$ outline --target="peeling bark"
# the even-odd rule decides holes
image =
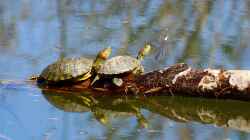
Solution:
[[[145,93],[148,95],[155,95],[154,91],[155,92],[161,94],[175,95],[179,94],[184,95],[188,95],[205,97],[228,98],[233,98],[237,99],[250,100],[250,71],[244,70],[225,70],[207,69],[201,70],[203,69],[196,69],[189,67],[185,64],[177,64],[175,65],[160,71],[154,71],[143,75],[139,77],[132,82],[133,88],[139,90],[135,93]],[[162,88],[156,92],[157,91],[151,90],[156,88],[159,89],[160,86]],[[153,92],[147,92],[151,91]]]

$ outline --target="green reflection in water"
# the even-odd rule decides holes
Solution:
[[[222,127],[235,129],[247,132],[250,132],[250,112],[249,107],[250,103],[231,100],[219,100],[205,99],[186,97],[166,97],[168,96],[160,97],[126,97],[105,96],[99,97],[94,97],[89,94],[83,94],[79,95],[79,93],[75,94],[74,93],[66,94],[56,93],[47,91],[43,94],[48,101],[56,107],[67,112],[69,111],[72,112],[92,112],[99,121],[103,123],[108,123],[112,117],[110,116],[117,116],[121,115],[129,117],[133,116],[137,118],[138,124],[142,127],[148,127],[147,118],[145,118],[141,112],[141,110],[146,110],[151,112],[165,117],[178,122],[198,122],[206,124],[213,124]]]

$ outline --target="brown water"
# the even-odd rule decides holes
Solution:
[[[184,62],[194,67],[207,68],[205,67],[232,69],[250,69],[250,46],[250,9],[248,0],[219,0],[215,1],[205,0],[127,0],[121,1],[113,0],[0,0],[0,81],[7,80],[22,81],[31,75],[40,73],[44,67],[62,57],[81,56],[94,58],[97,52],[107,46],[111,46],[113,50],[113,56],[126,54],[136,56],[138,49],[148,42],[152,44],[153,50],[143,63],[146,71],[162,68],[177,62]],[[245,140],[250,139],[250,113],[248,108],[250,103],[246,102],[179,97],[154,97],[150,98],[122,97],[92,97],[86,93],[82,96],[64,96],[53,93],[53,95],[43,94],[39,88],[26,84],[14,84],[0,84],[0,140],[18,140],[23,139],[27,140],[56,139],[60,140],[97,139],[169,139],[174,140],[181,139],[210,139]]]

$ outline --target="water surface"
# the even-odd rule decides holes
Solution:
[[[84,92],[82,96],[72,96],[75,94],[65,96],[54,93],[45,93],[35,86],[19,83],[31,75],[40,73],[44,67],[62,57],[81,56],[94,58],[97,52],[107,46],[111,46],[113,50],[112,56],[128,54],[136,57],[138,49],[146,43],[152,43],[153,51],[143,62],[146,71],[162,68],[174,63],[183,62],[197,68],[250,69],[250,45],[250,12],[248,0],[219,0],[215,1],[205,0],[201,1],[195,0],[127,0],[121,1],[111,0],[3,0],[0,3],[0,80],[12,80],[18,83],[0,84],[0,140],[16,140],[23,139],[27,140],[56,139],[74,140],[83,139],[188,139],[210,139],[245,140],[250,139],[250,113],[248,109],[249,103],[245,102],[226,100],[218,100],[182,97],[154,97],[150,98],[122,97],[92,97]]]

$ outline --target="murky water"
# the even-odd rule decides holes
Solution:
[[[246,102],[205,99],[196,99],[184,97],[154,97],[150,98],[120,97],[92,97],[86,93],[81,96],[68,95],[49,94],[32,85],[19,83],[21,81],[33,74],[38,74],[44,67],[62,57],[83,56],[94,58],[97,52],[105,47],[109,46],[113,48],[113,56],[125,54],[136,56],[138,50],[147,42],[152,44],[153,50],[143,63],[147,71],[161,68],[177,62],[184,62],[196,67],[203,67],[234,69],[250,69],[250,39],[250,4],[248,0],[219,0],[215,1],[207,0],[127,0],[121,1],[113,0],[0,0],[0,80],[12,80],[18,83],[0,85],[0,140],[24,140],[61,139],[69,140],[88,139],[184,139],[203,139],[250,140],[250,113],[248,108],[250,103]]]

